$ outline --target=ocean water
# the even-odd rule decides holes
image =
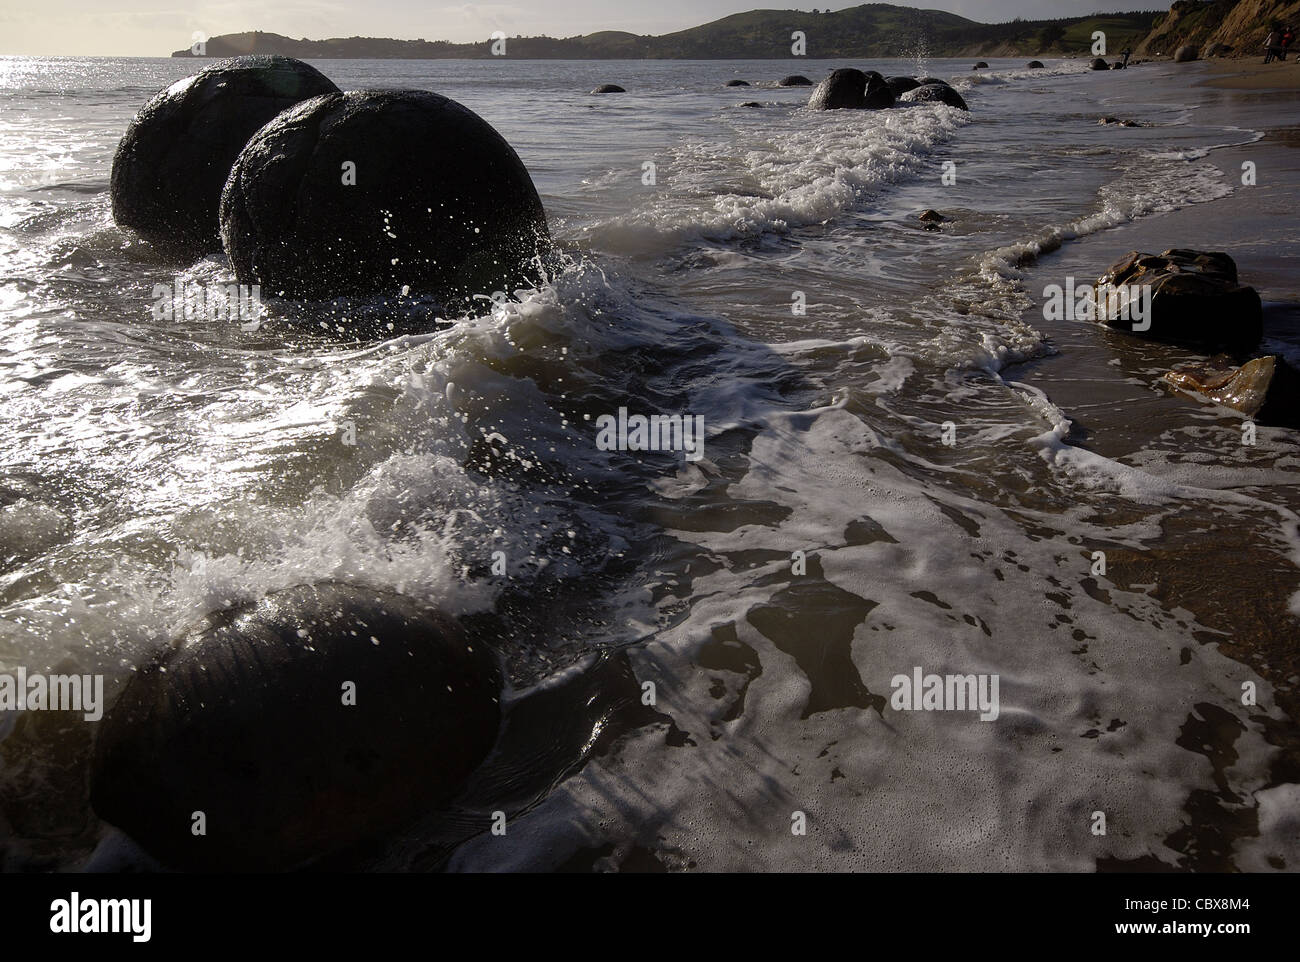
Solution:
[[[1227,197],[1242,187],[1211,162],[1215,148],[1258,141],[1257,128],[1208,118],[1185,78],[1154,64],[1100,77],[1067,60],[1036,72],[1006,60],[974,75],[965,61],[886,61],[856,66],[952,79],[972,107],[808,112],[807,89],[775,86],[791,71],[817,79],[839,62],[319,62],[341,89],[400,86],[437,90],[477,111],[513,144],[535,180],[566,263],[546,284],[437,332],[383,342],[341,343],[271,305],[250,323],[152,319],[155,283],[234,281],[222,254],[177,267],[112,225],[107,191],[113,150],[132,115],[157,90],[196,69],[187,60],[8,59],[0,72],[0,667],[104,673],[110,699],[140,662],[209,610],[286,586],[335,577],[401,591],[459,614],[498,650],[511,684],[501,744],[460,798],[367,856],[365,868],[1080,870],[1136,864],[1269,870],[1297,866],[1296,787],[1273,775],[1285,719],[1266,671],[1222,650],[1235,642],[1162,589],[1158,557],[1230,526],[1238,548],[1214,561],[1246,611],[1261,562],[1292,581],[1299,556],[1293,433],[1261,427],[1259,446],[1243,453],[1231,415],[1188,405],[1160,443],[1120,458],[1093,449],[1050,391],[1017,375],[1061,350],[1040,308],[1052,253],[1110,230],[1120,257],[1125,227]],[[6,869],[124,867],[143,859],[89,812],[83,782],[93,726],[30,713],[0,723],[0,849]],[[1000,715],[894,709],[893,678],[923,672],[997,676]],[[704,454],[599,450],[595,421],[619,412],[703,417]],[[952,219],[930,232],[915,217],[929,207]],[[1140,120],[1143,128],[1098,126],[1102,113]],[[494,810],[510,817],[505,837],[487,831]],[[623,84],[626,95],[591,97],[600,82]],[[1140,376],[1116,354],[1116,379]]]

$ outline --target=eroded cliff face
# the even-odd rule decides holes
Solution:
[[[1176,0],[1169,11],[1137,48],[1137,56],[1172,55],[1179,46],[1192,44],[1198,47],[1202,56],[1206,56],[1214,44],[1225,44],[1232,48],[1228,56],[1263,56],[1263,42],[1274,24],[1288,24],[1300,28],[1300,0]]]

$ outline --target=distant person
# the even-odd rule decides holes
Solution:
[[[1279,59],[1285,61],[1287,52],[1294,39],[1294,33],[1291,27],[1287,26],[1282,33],[1281,42],[1282,52]]]
[[[1265,41],[1266,53],[1264,64],[1268,64],[1274,59],[1284,59],[1285,51],[1281,45],[1281,35],[1276,29],[1270,32]]]
[[[1123,64],[1126,69],[1128,65],[1131,54],[1131,49],[1127,47],[1121,51],[1123,58]]]

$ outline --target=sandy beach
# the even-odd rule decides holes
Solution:
[[[1262,63],[1262,53],[1257,57],[1242,57],[1237,59],[1205,61],[1208,76],[1198,82],[1200,85],[1233,90],[1300,90],[1300,58],[1292,56],[1285,61],[1275,61],[1267,65]]]

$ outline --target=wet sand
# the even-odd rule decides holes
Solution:
[[[1229,196],[1092,235],[1042,258],[1026,279],[1031,294],[1068,275],[1089,283],[1131,249],[1155,253],[1175,247],[1228,252],[1237,263],[1241,282],[1257,288],[1263,301],[1266,341],[1300,348],[1300,252],[1295,245],[1297,194],[1300,189],[1300,125],[1272,126],[1272,119],[1300,117],[1300,67],[1289,60],[1279,65],[1235,61],[1159,68],[1198,71],[1198,118],[1267,132],[1257,143],[1215,150],[1206,158],[1230,178],[1241,179],[1246,160],[1255,163],[1257,185],[1239,188]],[[1157,378],[1176,364],[1205,356],[1189,350],[1144,341],[1086,322],[1045,322],[1039,314],[1031,320],[1050,338],[1059,355],[1007,370],[1004,377],[1041,388],[1073,423],[1071,442],[1172,481],[1194,476],[1206,487],[1243,494],[1300,513],[1300,486],[1294,482],[1295,430],[1261,427],[1256,447],[1241,445],[1241,415],[1173,394]],[[1140,552],[1111,552],[1108,580],[1118,587],[1151,593],[1168,608],[1186,608],[1207,631],[1192,632],[1197,644],[1217,644],[1225,655],[1251,666],[1275,688],[1270,698],[1290,719],[1267,721],[1271,742],[1283,749],[1272,763],[1271,784],[1300,780],[1300,653],[1292,598],[1300,589],[1300,577],[1283,541],[1288,524],[1282,514],[1263,511],[1249,523],[1217,516],[1210,503],[1187,503],[1166,518],[1158,547]],[[1232,838],[1253,833],[1231,816],[1236,806],[1223,798],[1198,811],[1187,810],[1203,870],[1228,870]]]
[[[1237,59],[1204,61],[1207,75],[1199,81],[1199,85],[1232,90],[1300,90],[1300,47],[1288,55],[1287,61],[1275,61],[1267,65],[1263,64],[1263,51],[1254,57],[1244,57]]]

